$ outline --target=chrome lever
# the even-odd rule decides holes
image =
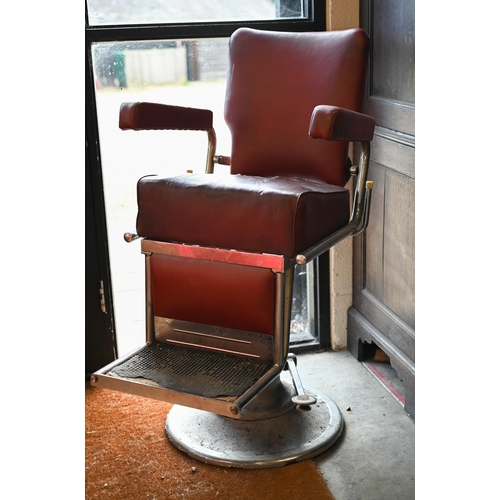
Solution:
[[[140,238],[140,236],[134,233],[126,232],[124,235],[124,240],[128,243],[129,243],[139,238]]]
[[[293,354],[289,354],[287,357],[287,367],[290,372],[292,379],[297,395],[292,398],[292,402],[296,404],[296,409],[303,412],[311,410],[311,405],[315,404],[318,400],[313,396],[306,394],[303,386],[296,366],[297,362],[297,357]]]
[[[353,233],[352,236],[357,236],[363,233],[366,229],[368,225],[371,201],[371,196],[374,183],[373,181],[366,181],[365,197],[364,206],[362,217],[361,225],[358,230]]]

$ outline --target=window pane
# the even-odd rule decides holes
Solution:
[[[254,0],[250,1],[234,0],[95,0],[87,0],[89,22],[90,26],[101,25],[154,24],[175,23],[216,22],[272,20],[280,18],[307,18],[307,0]]]
[[[316,305],[317,295],[315,292],[315,262],[309,262],[304,266],[296,265],[295,270],[290,330],[290,343],[301,343],[313,341],[317,335],[316,314]]]

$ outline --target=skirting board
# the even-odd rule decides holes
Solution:
[[[405,410],[411,419],[415,421],[415,364],[406,356],[376,328],[370,323],[357,311],[353,308],[350,308],[348,314],[348,349],[359,361],[363,361],[366,355],[363,352],[363,343],[375,344],[387,354],[390,358],[391,366],[395,369],[405,388]]]

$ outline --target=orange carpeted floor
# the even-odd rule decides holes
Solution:
[[[166,403],[108,390],[95,388],[86,383],[85,393],[86,411],[85,425],[86,439],[85,465],[86,469],[85,499],[147,500],[203,500],[207,499],[228,500],[292,500],[297,499],[332,500],[333,498],[313,461],[309,460],[279,468],[259,470],[249,470],[219,467],[205,464],[191,458],[175,448],[169,441],[164,429],[165,420],[171,405]]]

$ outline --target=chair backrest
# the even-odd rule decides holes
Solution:
[[[335,32],[293,33],[273,32],[242,28],[234,33],[230,40],[228,77],[225,106],[225,118],[232,135],[231,173],[238,174],[269,176],[276,175],[295,175],[311,177],[336,185],[344,185],[348,178],[348,170],[346,166],[348,143],[311,139],[308,134],[309,123],[314,106],[322,104],[339,106],[355,111],[361,111],[365,87],[365,73],[369,44],[368,36],[361,28]]]

